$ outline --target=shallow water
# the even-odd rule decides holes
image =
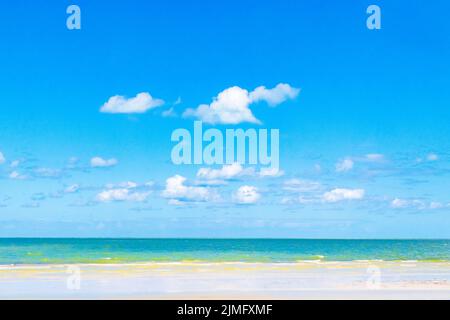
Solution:
[[[450,240],[316,240],[294,239],[7,239],[0,239],[0,264],[32,264],[55,263],[119,263],[157,261],[163,262],[178,261],[201,261],[222,262],[226,261],[259,262],[292,262],[304,260],[342,261],[365,260],[386,260],[450,261]]]

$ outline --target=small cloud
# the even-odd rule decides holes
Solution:
[[[13,171],[9,174],[9,178],[12,179],[19,180],[23,180],[27,179],[27,176],[25,175],[20,174],[18,171]]]
[[[284,175],[284,171],[277,168],[261,168],[259,174],[260,177],[279,177]]]
[[[116,188],[120,188],[133,189],[138,187],[139,185],[138,183],[131,181],[124,181],[126,182],[121,182],[117,184],[111,184],[111,183],[106,185],[106,188],[111,189]]]
[[[375,153],[371,154],[367,154],[365,155],[365,159],[370,162],[381,162],[385,161],[385,158],[383,154],[380,154]]]
[[[123,96],[117,95],[112,97],[100,108],[100,112],[107,113],[118,113],[125,114],[140,113],[144,113],[149,110],[160,106],[164,104],[163,100],[154,98],[147,92],[143,92],[138,94],[134,97],[128,99]]]
[[[443,204],[439,202],[431,202],[429,206],[430,209],[440,209],[444,207],[444,204]]]
[[[219,198],[217,194],[211,189],[206,187],[192,186],[186,185],[186,178],[180,175],[176,175],[171,177],[166,180],[166,186],[162,193],[162,196],[167,199],[176,200],[183,202],[200,202],[213,201]]]
[[[255,90],[250,93],[250,98],[252,102],[256,102],[263,101],[267,102],[269,106],[276,106],[284,102],[289,99],[295,99],[298,95],[301,89],[294,88],[287,84],[281,83],[272,89],[268,89],[264,86],[257,87]]]
[[[440,158],[439,157],[438,155],[434,153],[431,153],[427,155],[427,161],[436,161]]]
[[[172,107],[162,112],[162,116],[165,117],[176,117],[177,115],[178,114],[174,111],[174,107]]]
[[[33,173],[34,176],[40,178],[58,178],[62,176],[63,174],[62,170],[49,168],[37,168]]]
[[[181,97],[176,98],[178,99],[172,104],[175,105],[173,106],[178,105],[182,103],[182,101]]]
[[[93,157],[90,161],[91,168],[92,167],[110,167],[114,166],[118,164],[118,161],[114,158],[108,159],[104,159],[100,157]]]
[[[261,196],[259,193],[257,188],[253,186],[244,185],[244,186],[239,187],[239,189],[235,192],[233,197],[235,201],[236,202],[240,204],[253,204],[257,202],[260,198]]]
[[[227,180],[246,175],[254,175],[254,169],[252,168],[244,169],[240,163],[234,163],[229,165],[225,165],[220,169],[200,168],[197,173],[197,178],[201,179],[210,180],[220,180],[222,179]]]
[[[302,180],[294,178],[289,180],[285,181],[283,185],[283,190],[291,192],[311,192],[316,190],[320,188],[321,187],[320,183],[312,181],[306,180]]]
[[[441,209],[445,207],[444,203],[433,201],[428,203],[425,201],[417,199],[404,199],[396,198],[391,201],[390,206],[391,208],[396,209],[405,209],[428,210],[432,210]]]
[[[397,198],[391,201],[391,207],[394,208],[398,209],[399,208],[404,208],[408,206],[409,202],[406,200]]]
[[[363,198],[365,194],[365,190],[363,189],[353,189],[337,188],[333,190],[325,193],[324,193],[322,198],[324,202],[332,202],[330,203],[337,202],[347,200],[359,200]]]
[[[345,159],[337,163],[335,167],[336,168],[336,172],[346,172],[352,170],[354,165],[354,161],[352,159],[348,158]]]
[[[69,193],[67,194],[74,193],[78,192],[80,188],[78,184],[73,184],[69,186],[64,189],[64,193]]]
[[[75,157],[70,157],[67,162],[67,168],[72,169],[78,168],[77,167],[77,166],[79,162],[79,158]]]
[[[6,163],[5,162],[6,160],[2,152],[0,152],[0,164]]]
[[[99,193],[96,198],[98,202],[124,201],[141,202],[146,200],[150,194],[150,192],[136,192],[130,191],[130,189],[123,188],[121,189],[111,189],[105,190]]]

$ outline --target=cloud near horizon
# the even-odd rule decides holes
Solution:
[[[181,204],[187,202],[204,202],[218,200],[219,198],[215,191],[210,189],[206,187],[192,186],[186,185],[187,180],[185,177],[178,175],[167,178],[165,188],[162,192],[162,197],[169,199],[169,204]]]
[[[120,189],[113,189],[105,190],[99,193],[96,198],[98,202],[124,201],[142,202],[147,199],[151,192],[136,192],[131,190],[127,188],[122,188]]]
[[[258,193],[258,188],[254,186],[245,185],[240,187],[239,187],[234,194],[233,198],[234,198],[235,202],[239,204],[254,204],[260,200],[261,196],[259,192]]]
[[[353,189],[337,188],[325,193],[324,192],[322,199],[324,202],[328,202],[330,203],[348,200],[359,200],[363,199],[365,194],[365,190],[363,189]]]

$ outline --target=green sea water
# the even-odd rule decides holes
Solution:
[[[294,239],[16,239],[2,238],[0,242],[0,264],[40,264],[73,263],[114,263],[195,261],[218,262],[292,262],[304,260],[341,261],[366,260],[383,260],[387,261],[404,260],[433,261],[450,261],[450,240],[316,240]]]

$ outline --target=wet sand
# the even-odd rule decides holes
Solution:
[[[0,266],[0,298],[5,299],[450,299],[450,262],[393,262],[371,261],[335,262],[303,261],[296,263],[214,263],[192,262],[167,263],[110,264],[48,265],[40,265]]]

